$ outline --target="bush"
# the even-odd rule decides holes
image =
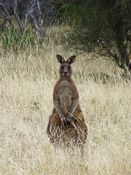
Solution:
[[[0,41],[2,44],[3,49],[7,51],[10,50],[12,50],[16,52],[19,50],[23,50],[30,47],[35,47],[38,42],[38,41],[37,37],[32,34],[29,30],[25,31],[22,33],[16,29],[14,28],[10,29],[8,29],[1,34],[1,38]]]

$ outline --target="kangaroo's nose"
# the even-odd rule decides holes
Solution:
[[[65,68],[64,66],[64,73],[66,74],[68,71],[67,65]]]

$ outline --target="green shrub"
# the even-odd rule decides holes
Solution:
[[[30,47],[35,47],[38,42],[38,38],[34,35],[33,35],[31,31],[27,30],[22,33],[16,29],[15,28],[12,28],[8,29],[3,32],[2,33],[0,39],[0,41],[4,50],[9,51],[7,50],[12,50],[16,52],[19,50],[23,50]]]

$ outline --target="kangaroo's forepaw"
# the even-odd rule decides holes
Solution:
[[[66,118],[67,123],[70,123],[75,122],[76,119],[74,118],[72,114],[69,114]]]

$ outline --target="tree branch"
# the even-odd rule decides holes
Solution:
[[[98,40],[98,44],[99,42],[106,51],[106,54],[110,55],[111,57],[115,58],[116,62],[117,61],[119,60],[119,56],[118,58],[117,54],[113,54],[109,48],[105,45],[104,41],[100,40]]]
[[[18,4],[17,0],[15,0],[14,3],[14,15],[19,26],[21,33],[23,33],[23,26],[20,19],[18,14],[17,11],[17,4]]]
[[[0,6],[3,11],[5,15],[6,20],[5,21],[3,24],[7,23],[6,22],[7,20],[12,27],[13,27],[12,20],[11,22],[11,17],[7,10],[1,2],[0,5]]]

